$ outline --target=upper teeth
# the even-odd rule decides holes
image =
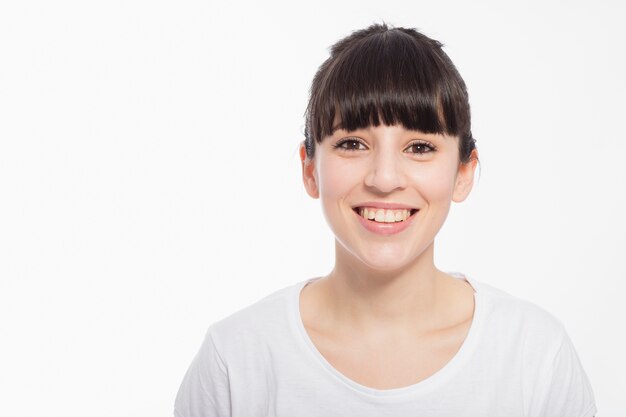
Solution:
[[[402,221],[406,220],[410,215],[410,209],[391,210],[379,209],[371,207],[361,207],[357,210],[361,216],[367,219],[373,220],[377,222],[384,222],[388,223]]]

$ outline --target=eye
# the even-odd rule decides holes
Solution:
[[[358,147],[362,146],[364,150],[365,146],[361,141],[360,141],[356,139],[352,138],[350,139],[345,139],[338,142],[334,145],[333,145],[335,149],[338,149],[346,151],[354,151],[363,150]]]
[[[433,145],[427,142],[419,141],[415,142],[414,142],[407,147],[407,150],[412,150],[411,154],[412,153],[414,153],[420,155],[426,154],[435,151],[436,149]]]

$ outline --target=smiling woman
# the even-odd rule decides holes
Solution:
[[[390,267],[398,271],[409,268],[402,275],[433,275],[433,240],[445,220],[452,201],[461,202],[470,192],[476,161],[476,150],[472,150],[468,163],[460,163],[458,139],[446,134],[409,130],[401,125],[380,125],[349,131],[337,129],[320,144],[313,160],[305,158],[303,165],[305,187],[311,197],[320,198],[326,218],[340,244],[338,252],[350,251],[352,256],[359,259],[359,264],[378,270],[384,268],[383,276],[390,276]],[[410,209],[413,213],[406,221],[395,222],[396,213],[389,209]],[[359,146],[357,150],[346,150],[341,146],[347,141],[356,141]],[[368,220],[355,215],[354,208],[367,210]],[[428,270],[417,271],[417,259],[422,268],[429,257]],[[429,151],[415,152],[416,143]],[[359,275],[368,274],[372,273],[364,270]]]
[[[321,202],[323,213],[335,237],[335,265],[326,276],[303,279],[210,326],[200,350],[187,371],[176,398],[175,413],[178,417],[252,416],[500,416],[591,417],[597,412],[591,386],[562,323],[543,309],[465,275],[440,271],[434,264],[435,239],[447,216],[452,202],[463,202],[471,192],[478,155],[471,129],[469,102],[465,84],[439,43],[412,29],[373,25],[337,42],[313,79],[306,117],[305,139],[299,148],[305,192]]]

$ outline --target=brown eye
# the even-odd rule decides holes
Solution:
[[[353,151],[362,150],[358,147],[365,146],[359,141],[355,139],[347,139],[341,141],[334,145],[334,149],[335,148],[347,151]]]
[[[424,154],[432,152],[435,150],[434,146],[428,143],[422,142],[416,142],[412,144],[407,148],[411,153],[420,154]]]

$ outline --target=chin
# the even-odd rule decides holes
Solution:
[[[365,252],[360,252],[359,254],[355,254],[358,259],[366,266],[374,270],[385,271],[392,271],[405,268],[410,262],[410,260],[402,250],[394,250],[390,249],[386,251],[378,251],[375,249]]]

